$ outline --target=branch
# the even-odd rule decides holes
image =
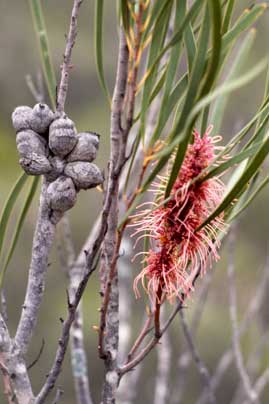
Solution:
[[[267,295],[267,290],[269,275],[269,263],[267,262],[264,269],[263,274],[259,283],[258,287],[251,300],[249,304],[243,319],[240,325],[238,330],[239,338],[244,334],[253,320],[255,316],[260,310],[262,306]],[[228,348],[223,354],[219,361],[215,371],[212,376],[212,380],[211,380],[214,391],[218,388],[224,374],[232,363],[234,358],[232,348]],[[198,401],[198,404],[206,404],[206,395],[204,391]]]
[[[238,324],[237,317],[237,302],[235,282],[234,267],[234,256],[235,236],[235,232],[233,228],[230,233],[229,242],[229,251],[227,271],[228,275],[229,285],[229,302],[230,316],[232,327],[232,338],[233,350],[237,369],[241,380],[244,387],[245,393],[251,403],[257,403],[258,398],[256,393],[254,389],[252,388],[250,379],[246,369],[245,369],[243,357],[240,346],[240,341]]]
[[[192,356],[190,351],[186,346],[181,354],[177,362],[177,378],[178,382],[173,390],[172,397],[172,404],[175,404],[182,400],[187,383],[188,370],[192,360]],[[195,296],[196,304],[193,315],[191,321],[190,330],[194,338],[196,334],[202,317],[202,316],[208,294],[209,289],[212,279],[214,271],[211,269],[203,279],[203,281],[199,289],[197,294]],[[207,400],[208,395],[207,392],[207,388],[205,388],[205,395]]]
[[[71,361],[76,394],[77,404],[92,404],[92,400],[89,387],[89,381],[87,365],[87,356],[85,351],[83,329],[83,322],[82,303],[81,301],[75,314],[75,318],[70,331],[71,344],[70,348],[71,354]],[[61,224],[62,232],[62,237],[65,247],[67,259],[67,269],[70,281],[69,288],[69,294],[71,301],[75,298],[75,294],[82,277],[82,269],[79,265],[77,268],[74,264],[75,258],[75,253],[68,216],[66,214],[62,220]]]
[[[183,312],[182,310],[178,313],[180,314],[183,330],[184,335],[188,344],[190,351],[197,368],[199,373],[200,373],[201,378],[206,386],[208,394],[208,402],[211,404],[215,404],[217,403],[211,384],[211,380],[209,372],[207,368],[203,362],[195,346],[193,338],[190,330],[185,319],[185,317]]]
[[[119,178],[123,167],[125,163],[126,145],[129,130],[123,132],[122,121],[123,105],[127,82],[129,53],[123,28],[120,29],[120,35],[118,62],[115,87],[112,100],[111,123],[111,148],[109,172],[107,195],[111,200],[110,210],[107,219],[107,232],[104,241],[102,252],[101,275],[101,292],[103,296],[101,311],[99,333],[99,356],[105,360],[105,378],[103,389],[102,398],[104,402],[115,403],[115,394],[118,383],[117,364],[119,329],[119,298],[118,285],[117,262],[122,235],[117,232],[118,220],[118,196]]]
[[[169,394],[169,376],[171,368],[172,351],[171,346],[171,342],[168,333],[165,333],[159,346],[157,352],[158,363],[157,370],[157,374],[156,378],[155,387],[154,404],[165,404],[168,402]]]
[[[29,273],[27,289],[21,316],[15,338],[15,344],[24,355],[27,351],[38,319],[38,311],[41,304],[45,286],[45,276],[47,271],[49,254],[55,234],[55,225],[50,220],[49,214],[50,210],[46,200],[47,183],[45,179],[43,181],[40,198],[40,203],[37,220],[33,243],[32,254]]]
[[[71,62],[72,50],[74,46],[77,33],[77,24],[79,8],[83,0],[74,0],[73,6],[70,23],[69,32],[67,38],[66,46],[64,54],[62,67],[61,78],[57,96],[57,112],[63,112],[64,110],[65,103],[68,89],[69,71],[71,68]]]
[[[158,343],[162,336],[167,330],[171,324],[177,314],[183,307],[183,301],[179,301],[163,327],[161,328],[158,336],[154,335],[154,336],[150,341],[140,352],[135,358],[131,360],[126,362],[123,366],[119,367],[118,372],[121,378],[124,374],[128,372],[138,365],[152,350]]]

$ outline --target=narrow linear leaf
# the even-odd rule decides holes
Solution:
[[[247,159],[248,158],[253,156],[258,150],[261,145],[261,143],[259,143],[245,150],[230,158],[226,161],[208,172],[208,174],[202,178],[201,182],[207,181],[209,179],[216,176],[221,174],[233,166]]]
[[[209,223],[224,211],[235,199],[248,183],[252,177],[257,171],[269,152],[269,137],[267,137],[266,141],[265,141],[247,167],[243,173],[240,178],[221,203],[218,207],[207,219],[202,225],[197,228],[197,232],[202,228]]]
[[[248,32],[241,44],[239,49],[234,56],[234,60],[229,68],[229,72],[226,77],[225,82],[227,82],[239,76],[241,72],[243,67],[246,65],[246,61],[250,51],[253,45],[256,34],[256,31],[252,29],[250,32]],[[227,95],[225,96],[219,97],[214,106],[211,116],[211,121],[214,126],[213,128],[212,135],[219,132],[221,125],[226,105],[229,99]]]
[[[120,8],[122,20],[123,26],[126,33],[130,32],[129,31],[129,13],[128,4],[128,0],[120,0]],[[96,0],[97,3],[99,3],[99,0]],[[103,2],[103,0],[102,0],[102,4]],[[103,8],[103,3],[102,6]]]
[[[103,64],[103,7],[104,3],[103,0],[95,0],[95,22],[94,37],[95,53],[95,57],[97,69],[98,76],[101,87],[104,93],[110,104],[111,104],[111,99],[107,85],[105,79]]]
[[[197,103],[193,110],[189,114],[185,127],[168,145],[159,152],[155,154],[154,159],[158,160],[166,156],[170,156],[173,151],[184,139],[184,131],[189,124],[191,123],[195,116],[215,99],[226,94],[236,90],[241,87],[247,84],[261,73],[264,69],[266,65],[266,60],[263,60],[251,70],[239,78],[223,84],[218,87],[207,96]],[[254,125],[258,118],[259,118],[266,108],[266,105],[261,111],[256,114],[250,122],[228,143],[227,147],[230,150],[236,146],[236,144],[242,140]],[[217,157],[219,158],[228,151],[226,149]]]
[[[40,49],[43,72],[45,77],[46,84],[52,107],[55,109],[56,105],[56,81],[55,74],[52,63],[49,48],[49,43],[45,24],[40,0],[29,0],[29,4],[31,9],[32,17]]]
[[[207,48],[209,37],[209,31],[210,29],[208,8],[206,7],[204,19],[198,43],[198,49],[195,60],[189,83],[185,101],[179,118],[172,133],[171,138],[173,140],[177,134],[183,130],[185,123],[187,117],[194,104],[197,99],[197,95],[200,93],[201,83],[205,67]],[[183,161],[192,132],[192,128],[193,122],[190,122],[183,133],[184,135],[182,140],[179,145],[166,189],[165,194],[165,199],[169,196]],[[214,55],[211,57],[215,58]]]
[[[230,24],[233,11],[235,0],[229,0],[226,6],[225,14],[224,16],[222,29],[222,33],[224,34],[228,31]]]
[[[20,193],[28,178],[28,176],[24,173],[22,173],[14,185],[7,199],[2,212],[0,219],[0,256],[2,249],[4,240],[7,227],[13,208]]]
[[[242,213],[250,204],[255,198],[264,188],[269,182],[269,176],[266,176],[263,180],[258,186],[255,190],[246,201],[245,201],[240,208],[235,210],[237,211],[231,213],[231,214],[228,218],[229,223],[230,222],[232,221]]]
[[[37,188],[39,180],[39,177],[35,177],[32,181],[32,183],[28,193],[26,197],[24,205],[19,216],[18,221],[15,228],[10,246],[3,266],[0,275],[0,290],[1,290],[7,268],[12,257],[23,225],[27,214],[31,204]]]

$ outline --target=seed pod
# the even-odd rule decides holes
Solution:
[[[72,151],[75,146],[77,142],[76,130],[73,122],[65,116],[64,117],[60,117],[53,121],[50,126],[49,133],[49,146],[52,152],[56,155],[60,157],[64,157]]]
[[[47,173],[51,170],[51,166],[47,158],[48,150],[45,139],[40,136],[32,130],[28,129],[19,132],[16,137],[16,142],[18,151],[21,158],[19,162],[25,172],[29,175],[39,175]]]
[[[95,187],[104,182],[103,174],[100,169],[94,164],[87,162],[73,162],[67,164],[64,171],[67,176],[72,178],[73,181],[78,190],[83,189],[87,189]]]
[[[51,167],[51,171],[47,173],[46,177],[49,182],[56,180],[59,176],[63,174],[66,162],[59,157],[57,156],[52,157],[50,156],[49,155],[48,159],[50,163]]]
[[[30,123],[32,130],[36,131],[37,133],[42,134],[46,133],[48,129],[54,118],[54,114],[46,104],[38,103],[33,108]]]
[[[60,176],[60,177],[50,184],[47,189],[47,200],[51,209],[62,213],[70,209],[75,205],[76,199],[76,192],[72,179],[64,176]]]
[[[19,161],[20,164],[24,171],[29,175],[42,175],[47,173],[51,170],[51,166],[47,158],[43,155],[38,154],[34,152],[30,152],[27,156],[22,157]]]
[[[12,122],[13,126],[16,131],[17,132],[26,129],[26,130],[31,128],[30,122],[32,114],[32,108],[31,108],[27,106],[20,106],[16,108],[12,114]]]
[[[97,152],[99,144],[99,137],[97,134],[90,132],[81,132],[83,133],[78,133],[77,138],[78,140],[76,145],[70,154],[68,155],[67,160],[69,162],[79,161],[83,161],[92,162],[96,157]]]
[[[48,151],[47,146],[45,139],[33,131],[29,129],[28,130],[24,130],[19,132],[16,137],[16,142],[18,151],[21,157],[26,157],[33,152],[39,155],[47,156],[48,155]]]

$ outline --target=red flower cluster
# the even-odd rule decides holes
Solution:
[[[202,276],[206,270],[209,257],[209,264],[218,259],[218,249],[217,232],[226,230],[221,215],[199,231],[195,231],[217,207],[223,196],[225,188],[223,183],[216,177],[203,182],[199,181],[193,182],[196,177],[211,164],[215,157],[215,142],[220,140],[220,137],[209,137],[212,128],[210,126],[202,138],[198,132],[194,131],[194,141],[188,147],[184,161],[171,192],[172,197],[165,205],[157,207],[164,199],[164,192],[168,179],[160,176],[160,182],[155,185],[156,202],[151,202],[150,207],[135,216],[135,226],[139,227],[133,235],[141,234],[138,240],[149,235],[151,242],[151,248],[145,258],[145,267],[135,280],[134,285],[135,293],[139,297],[138,284],[142,280],[142,285],[149,295],[152,301],[159,299],[161,289],[162,296],[170,300],[176,296],[180,297],[182,293],[187,294],[193,289],[193,281],[199,270]]]

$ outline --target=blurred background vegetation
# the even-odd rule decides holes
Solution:
[[[27,0],[0,0],[1,47],[0,70],[1,96],[0,107],[0,204],[1,208],[9,191],[20,171],[15,145],[15,135],[12,129],[10,117],[13,110],[17,105],[31,105],[35,103],[26,85],[25,76],[30,73],[34,78],[40,68],[39,53]],[[92,130],[101,134],[101,144],[97,164],[106,168],[109,144],[109,109],[98,82],[94,61],[93,30],[94,0],[84,1],[79,21],[79,33],[73,55],[73,64],[66,110],[68,114],[76,123],[78,130]],[[240,315],[241,319],[246,305],[252,296],[263,269],[268,248],[269,218],[268,212],[269,200],[268,186],[254,202],[240,220],[236,249],[236,270]],[[65,317],[67,280],[60,268],[56,245],[51,257],[45,296],[38,325],[28,363],[35,359],[44,338],[46,346],[40,359],[30,372],[35,390],[40,388],[54,356],[61,325],[58,317]],[[213,372],[218,359],[230,342],[230,326],[227,299],[227,281],[225,247],[222,251],[222,258],[214,270],[214,277],[197,337],[197,347],[209,370]],[[38,198],[37,197],[27,219],[5,281],[10,329],[15,330],[25,291]],[[99,299],[98,273],[90,281],[84,300],[86,347],[88,352],[90,380],[94,398],[98,403],[103,372],[102,363],[97,356],[97,334],[91,327],[97,323]],[[265,77],[262,76],[243,89],[234,93],[227,108],[221,134],[226,139],[246,123],[262,99]],[[65,44],[65,35],[69,22],[72,0],[47,0],[43,5],[54,64],[58,78]],[[97,214],[102,196],[96,191],[80,193],[79,201],[71,214],[72,228],[76,247],[78,252]],[[105,5],[104,41],[105,51],[104,65],[107,79],[112,90],[117,56],[116,2],[108,1]],[[247,69],[268,53],[269,17],[268,11],[256,24],[257,36]],[[152,393],[154,386],[156,353],[152,353],[146,361],[136,402],[152,402]],[[265,307],[258,328],[254,320],[248,334],[241,340],[245,357],[253,350],[261,329],[268,329],[269,317]],[[59,383],[65,392],[63,400],[65,404],[74,404],[74,393],[68,355]],[[238,379],[235,369],[227,374],[217,394],[219,404],[228,402]],[[192,365],[188,383],[187,396],[183,404],[194,403],[202,387],[196,369]],[[183,341],[180,323],[177,318],[171,332],[171,341],[178,355]],[[134,309],[132,322],[139,326],[143,314],[142,310]],[[237,12],[259,1],[242,0]],[[195,293],[188,303],[187,315],[191,314],[195,303]],[[172,366],[171,385],[177,378],[175,359]],[[129,263],[122,269],[137,273],[137,268]],[[269,344],[262,366],[269,366]],[[0,392],[0,403],[5,401]],[[268,394],[262,399],[268,402]],[[140,302],[137,307],[143,308]]]

